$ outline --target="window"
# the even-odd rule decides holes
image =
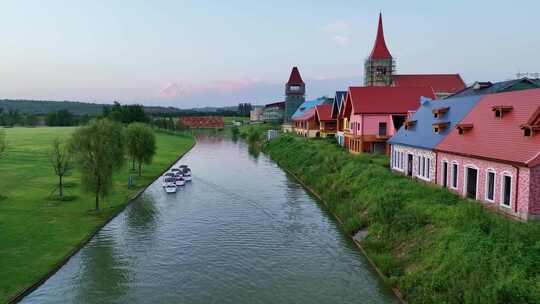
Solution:
[[[494,201],[495,181],[495,173],[492,171],[488,171],[486,177],[486,192],[485,196],[486,200],[492,202]]]
[[[426,158],[427,164],[426,172],[425,176],[428,180],[430,177],[430,164],[431,160],[430,158]]]
[[[418,156],[417,159],[417,171],[416,176],[426,180],[429,180],[430,176],[430,166],[431,158],[423,156]]]
[[[512,178],[510,175],[505,174],[504,176],[503,174],[502,189],[502,197],[501,204],[506,207],[510,207],[511,206]]]
[[[457,189],[458,185],[458,164],[456,163],[452,163],[452,188]]]
[[[524,136],[529,137],[532,135],[531,128],[525,128],[524,131]]]
[[[379,136],[386,136],[387,132],[387,124],[384,122],[380,122],[379,125]]]
[[[421,157],[419,156],[417,156],[417,175],[420,175],[421,171]]]
[[[444,188],[447,188],[448,186],[448,163],[447,161],[443,161],[442,178],[442,184]]]

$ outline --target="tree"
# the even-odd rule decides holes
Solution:
[[[54,171],[56,176],[58,176],[58,184],[59,196],[62,197],[63,195],[63,178],[72,168],[72,159],[71,154],[65,143],[57,137],[53,140],[50,152],[49,153],[49,160]]]
[[[128,155],[131,159],[132,163],[132,168],[135,169],[135,162],[138,166],[138,175],[141,176],[142,172],[142,163],[150,164],[156,152],[155,136],[153,130],[148,125],[141,123],[132,123],[125,129],[125,139]]]
[[[108,119],[91,120],[87,125],[79,128],[72,134],[70,147],[74,155],[75,163],[80,167],[81,173],[81,183],[84,191],[95,193],[95,209],[99,211],[99,203],[109,192],[112,186],[112,177],[114,172],[122,167],[124,163],[124,143],[122,133],[123,132],[121,124],[112,121]]]

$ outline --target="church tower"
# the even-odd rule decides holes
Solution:
[[[291,123],[291,117],[294,113],[305,100],[305,83],[304,83],[297,67],[295,66],[292,70],[288,81],[285,85],[285,96],[286,94],[285,104],[284,123]]]
[[[382,14],[380,14],[378,24],[377,34],[374,46],[370,55],[365,61],[364,72],[364,86],[390,86],[392,83],[392,77],[395,67],[395,63],[385,43],[382,20]]]

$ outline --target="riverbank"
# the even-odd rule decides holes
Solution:
[[[516,222],[485,210],[481,204],[463,199],[442,189],[414,181],[389,172],[387,156],[365,155],[353,156],[328,140],[311,140],[285,135],[266,144],[263,150],[282,167],[293,174],[321,198],[340,221],[343,228],[348,234],[353,235],[362,230],[367,230],[367,234],[361,243],[368,256],[382,273],[387,283],[400,290],[406,300],[413,303],[538,303],[540,295],[540,224]]]
[[[73,132],[74,128],[15,128],[6,130],[9,143],[8,153],[0,162],[0,188],[5,198],[0,201],[0,268],[0,303],[6,302],[41,279],[68,257],[97,230],[122,210],[133,197],[153,181],[182,154],[188,151],[195,144],[191,136],[181,136],[156,133],[157,153],[152,164],[143,167],[143,177],[135,176],[135,186],[128,190],[127,182],[130,171],[127,167],[114,176],[114,189],[104,202],[102,210],[97,213],[93,211],[93,195],[80,192],[79,184],[80,174],[75,170],[66,180],[66,193],[72,199],[64,201],[58,201],[47,198],[54,188],[56,179],[48,162],[47,152],[52,141],[57,136],[65,138]]]

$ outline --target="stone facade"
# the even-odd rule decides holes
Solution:
[[[391,152],[391,162],[390,162],[392,170],[411,176],[430,183],[436,183],[436,153],[431,150],[411,147],[402,145],[392,145]],[[412,164],[408,163],[412,160]]]
[[[485,202],[489,205],[505,213],[525,219],[540,217],[540,206],[538,197],[540,192],[540,170],[538,167],[533,169],[492,161],[460,156],[452,154],[439,152],[438,155],[438,161],[437,166],[438,170],[437,183],[442,186],[443,184],[443,166],[444,162],[448,162],[448,188],[463,196],[467,196],[467,177],[466,168],[477,169],[476,199]],[[505,175],[511,177],[510,206],[503,205],[503,181]],[[494,182],[494,191],[493,200],[488,200],[487,185],[487,180],[488,172],[493,172],[495,177]],[[457,164],[457,187],[453,187],[453,175],[452,164]]]

